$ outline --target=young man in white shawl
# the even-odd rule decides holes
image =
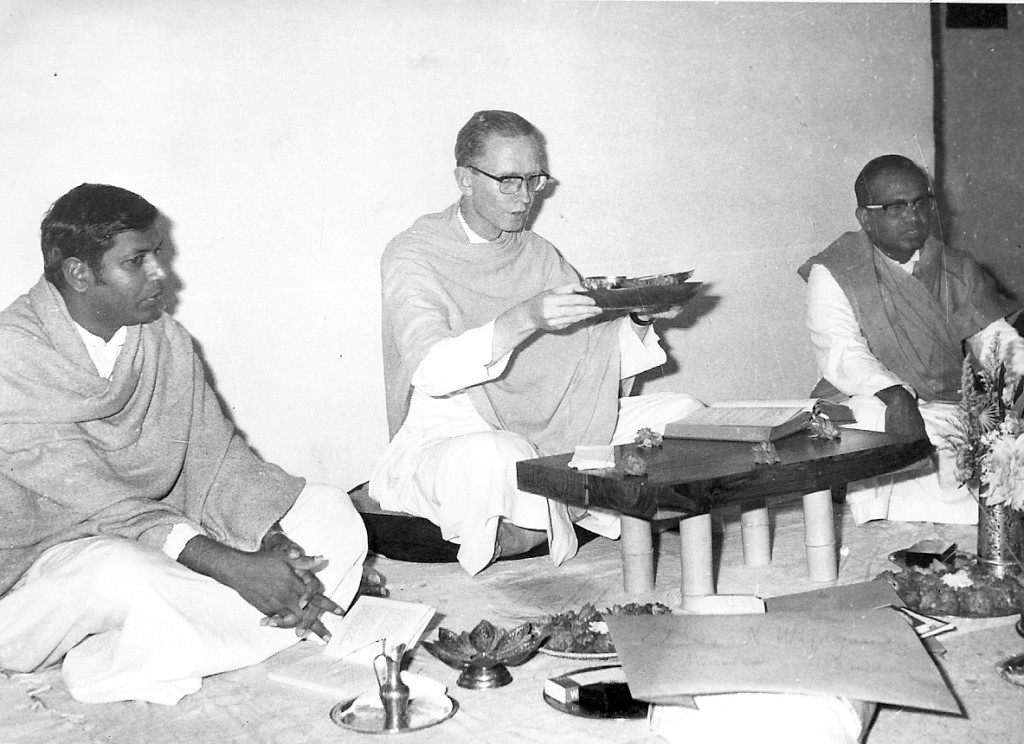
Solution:
[[[423,216],[388,245],[382,257],[382,330],[390,443],[371,475],[370,494],[385,508],[425,517],[440,527],[443,538],[459,545],[458,560],[468,573],[476,574],[500,556],[524,552],[547,539],[556,565],[575,555],[578,545],[573,522],[612,539],[619,535],[618,519],[608,513],[584,512],[516,489],[516,461],[573,450],[576,446],[631,442],[640,428],[658,430],[702,405],[689,395],[668,393],[620,398],[635,375],[666,362],[654,328],[654,316],[639,314],[609,317],[583,292],[580,275],[548,241],[526,228],[538,197],[550,180],[544,166],[544,139],[537,129],[516,113],[501,111],[476,112],[457,136],[455,178],[461,198],[443,212]]]
[[[59,662],[70,693],[81,702],[142,700],[169,705],[200,688],[202,677],[258,663],[310,634],[329,637],[325,619],[346,609],[360,585],[367,542],[362,522],[346,494],[331,487],[311,485],[258,458],[223,415],[188,332],[163,311],[168,273],[160,254],[165,240],[156,209],[139,195],[112,185],[82,184],[56,201],[42,222],[44,276],[0,316],[0,504],[0,669],[29,673]]]

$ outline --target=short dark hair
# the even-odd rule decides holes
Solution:
[[[918,174],[928,183],[928,178],[923,169],[910,159],[904,156],[896,154],[887,154],[873,159],[866,164],[855,180],[854,188],[858,206],[862,207],[874,203],[869,192],[869,187],[875,179],[883,175],[910,172]]]
[[[521,116],[513,112],[497,110],[484,110],[474,113],[460,130],[456,139],[455,152],[456,165],[462,167],[473,164],[480,157],[486,146],[488,140],[491,136],[512,137],[533,137],[539,148],[544,149],[544,136],[529,122]]]
[[[64,287],[63,264],[66,259],[74,257],[82,260],[98,275],[101,269],[103,256],[110,248],[116,235],[128,231],[142,231],[151,227],[157,219],[158,210],[141,196],[125,189],[111,185],[85,183],[64,194],[51,206],[41,223],[41,244],[44,261],[44,277],[59,289]]]

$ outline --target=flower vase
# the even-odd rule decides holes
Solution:
[[[979,562],[993,575],[1000,578],[1019,571],[1020,567],[1023,527],[1021,513],[1006,503],[989,504],[987,499],[980,497],[977,543],[977,554]]]

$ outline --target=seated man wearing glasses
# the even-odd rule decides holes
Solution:
[[[962,365],[967,348],[979,359],[991,353],[993,339],[999,335],[1001,356],[1011,369],[1024,372],[1024,342],[1003,318],[1017,308],[999,293],[993,281],[969,254],[948,247],[931,235],[934,199],[927,176],[914,162],[900,155],[884,155],[869,162],[855,180],[856,216],[862,231],[846,233],[798,269],[807,284],[806,318],[822,379],[812,395],[835,398],[848,396],[860,427],[913,437],[928,436],[938,451],[922,466],[851,488],[848,498],[857,523],[875,519],[969,523],[977,521],[977,507],[967,488],[958,488],[952,455],[942,447],[960,396]]]
[[[423,516],[439,526],[445,539],[459,544],[458,561],[472,575],[499,557],[524,552],[548,539],[555,564],[572,557],[578,548],[573,522],[611,538],[618,536],[618,521],[607,514],[588,514],[516,489],[516,461],[573,450],[576,445],[599,445],[633,440],[640,427],[656,429],[700,406],[691,396],[667,393],[619,399],[621,381],[666,361],[648,315],[603,319],[592,298],[581,293],[580,276],[550,244],[526,227],[536,196],[550,181],[543,168],[543,135],[521,116],[505,111],[482,111],[474,114],[457,136],[455,178],[462,198],[446,210],[422,217],[390,243],[382,256],[383,343],[388,416],[392,440],[370,477],[370,493],[384,508]]]

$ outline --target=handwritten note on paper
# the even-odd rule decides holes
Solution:
[[[912,628],[894,610],[882,609],[862,611],[783,612],[747,615],[703,615],[608,616],[606,620],[634,698],[655,702],[681,694],[697,695],[737,692],[773,692],[822,694],[960,714],[959,705]]]

